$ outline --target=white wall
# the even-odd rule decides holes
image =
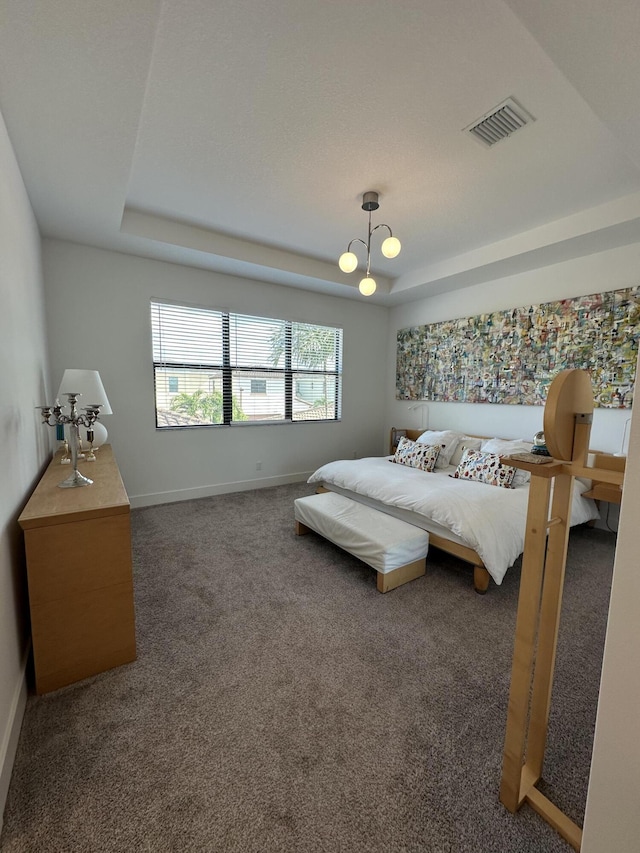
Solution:
[[[391,311],[387,369],[389,379],[387,420],[388,426],[420,428],[428,417],[429,427],[458,429],[476,434],[531,439],[536,432],[542,429],[543,407],[487,404],[429,403],[423,408],[410,411],[408,401],[395,401],[396,336],[399,329],[452,319],[627,287],[640,284],[640,242],[631,245],[471,287],[451,293],[441,294],[416,302],[396,307]],[[620,452],[625,423],[632,413],[628,410],[613,410],[597,409],[594,414],[590,446],[605,451]]]
[[[99,369],[114,413],[104,419],[133,506],[195,497],[304,479],[318,465],[335,458],[382,454],[385,444],[386,341],[388,337],[388,309],[365,302],[331,297],[87,247],[56,240],[45,240],[43,249],[53,384],[56,389],[65,367]],[[344,335],[343,414],[342,422],[263,425],[156,431],[155,422],[149,300],[152,296],[264,316],[271,316],[343,327]]]
[[[17,519],[41,473],[49,453],[48,435],[34,407],[46,399],[46,344],[39,233],[3,121],[0,115],[0,305],[0,468],[2,475],[0,494],[0,817],[3,813],[26,697],[25,667],[28,648],[28,626],[23,537]]]

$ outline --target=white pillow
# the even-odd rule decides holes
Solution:
[[[440,446],[440,451],[436,463],[436,468],[444,468],[449,466],[451,457],[460,438],[460,434],[454,431],[450,430],[439,431],[427,430],[418,437],[417,441],[421,443]]]
[[[512,453],[527,451],[531,453],[532,444],[532,440],[518,439],[510,440],[497,438],[493,438],[488,440],[483,441],[481,447],[482,451],[499,455],[500,456],[507,456]],[[513,480],[513,488],[526,484],[530,479],[530,472],[518,469]]]
[[[459,441],[453,454],[450,460],[450,465],[458,466],[462,459],[463,454],[466,449],[475,450],[480,450],[481,448],[482,439],[464,435],[459,437]]]

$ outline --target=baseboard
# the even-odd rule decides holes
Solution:
[[[0,747],[0,834],[2,831],[4,813],[17,747],[27,699],[27,688],[26,671],[29,654],[28,647],[22,662],[20,675],[16,684],[11,704],[9,716]]]
[[[240,481],[186,489],[173,490],[166,492],[138,495],[129,495],[130,504],[132,508],[137,508],[219,495],[234,492],[264,488],[306,481],[313,472],[309,471],[244,481]]]

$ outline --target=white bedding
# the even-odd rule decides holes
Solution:
[[[390,462],[391,457],[371,457],[355,460],[341,460],[329,463],[317,469],[307,482],[321,484],[368,503],[375,502],[383,505],[392,514],[402,513],[401,517],[407,519],[408,512],[417,514],[416,524],[429,530],[429,525],[420,523],[422,519],[434,522],[441,528],[454,534],[451,538],[468,546],[478,553],[496,584],[500,584],[507,570],[523,551],[529,490],[528,484],[512,490],[449,477],[456,468],[452,466],[431,473]],[[581,524],[599,516],[594,501],[579,496],[588,486],[575,479],[571,525]]]

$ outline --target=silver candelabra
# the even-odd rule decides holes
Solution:
[[[77,469],[78,459],[78,451],[80,439],[79,432],[79,427],[84,425],[89,431],[99,417],[101,404],[90,404],[83,408],[84,414],[78,413],[76,408],[77,398],[82,394],[77,393],[66,393],[70,409],[70,415],[62,414],[62,408],[57,400],[55,406],[44,406],[36,407],[41,410],[43,422],[51,426],[66,425],[70,430],[70,447],[72,472],[68,478],[58,484],[62,488],[80,487],[93,484],[93,480],[81,474]]]

